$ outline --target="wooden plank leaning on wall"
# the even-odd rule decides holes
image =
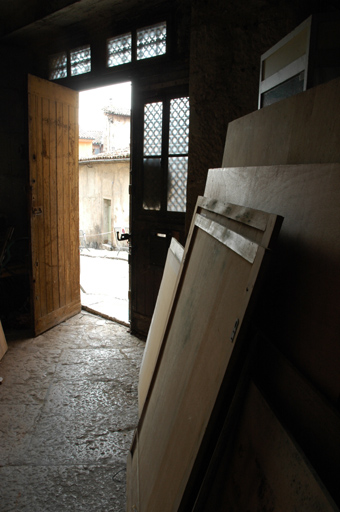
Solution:
[[[178,284],[173,300],[169,319],[154,373],[132,446],[128,466],[128,511],[136,509],[140,512],[185,510],[188,495],[194,496],[192,489],[198,486],[199,475],[198,460],[209,458],[211,443],[215,442],[220,416],[225,414],[232,395],[245,340],[244,335],[251,307],[268,252],[267,248],[277,234],[282,220],[275,215],[200,198],[198,202],[185,249]],[[245,231],[254,233],[255,242],[241,233]]]

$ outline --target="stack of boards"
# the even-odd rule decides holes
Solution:
[[[187,242],[178,266],[172,277],[172,284],[167,295],[171,297],[159,332],[158,343],[153,342],[154,325],[160,316],[157,303],[141,368],[141,378],[139,383],[140,417],[131,450],[128,473],[128,510],[151,511],[185,509],[192,498],[192,488],[196,488],[200,480],[198,462],[208,460],[212,441],[218,439],[220,421],[224,418],[231,400],[247,341],[245,334],[254,297],[273,242],[278,233],[282,219],[276,215],[203,197],[199,197]],[[174,241],[170,247],[164,275],[167,280],[169,262],[173,259]],[[159,299],[163,293],[162,281]],[[151,352],[153,360],[150,366]]]
[[[305,364],[320,390],[326,378],[330,397],[336,393],[336,338],[338,317],[334,314],[335,288],[339,289],[340,240],[338,236],[340,193],[340,165],[324,159],[324,147],[315,155],[317,140],[333,110],[338,111],[340,80],[269,107],[229,125],[223,168],[209,170],[204,197],[198,198],[185,248],[176,248],[174,240],[170,247],[159,298],[146,345],[139,386],[140,417],[128,458],[127,487],[127,512],[153,512],[249,510],[267,510],[332,511],[339,510],[335,502],[340,457],[338,440],[339,419],[319,393],[283,358],[277,358],[267,339],[254,339],[253,319],[280,346],[286,342],[286,352],[301,368]],[[331,157],[338,158],[339,141],[333,130],[327,140]],[[275,393],[271,396],[286,407],[284,422],[269,399],[271,383]],[[302,383],[295,394],[284,377],[291,372],[293,381]],[[316,407],[325,412],[308,423],[306,419]],[[286,426],[287,420],[300,436],[299,444]],[[309,448],[317,466],[318,473],[305,455]],[[260,294],[259,290],[266,272],[271,279]],[[325,316],[311,315],[318,306]],[[322,373],[322,363],[327,360],[329,371]],[[307,161],[311,148],[316,164]],[[340,118],[334,113],[333,129]],[[254,359],[262,372],[254,371]],[[323,434],[322,422],[327,426],[327,435]],[[260,305],[261,316],[253,318]],[[280,361],[280,374],[274,371]],[[320,480],[319,470],[328,488]]]

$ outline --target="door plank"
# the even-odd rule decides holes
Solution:
[[[80,297],[79,231],[78,160],[78,93],[55,84],[29,75],[28,81],[30,161],[31,203],[32,208],[31,221],[32,259],[32,292],[34,304],[34,330],[36,335],[77,313],[81,310]]]
[[[58,251],[57,224],[58,220],[57,201],[57,189],[56,185],[57,181],[57,174],[58,170],[57,165],[57,155],[56,151],[57,147],[56,116],[56,108],[57,106],[55,102],[50,102],[49,118],[50,120],[50,181],[49,185],[50,189],[49,192],[51,215],[50,237],[51,241],[50,247],[51,249],[50,261],[51,259],[52,289],[52,307],[54,311],[60,307],[59,289],[58,262]],[[56,172],[52,172],[55,167]]]
[[[58,272],[60,277],[59,282],[59,294],[60,306],[64,306],[66,302],[65,271],[65,251],[63,250],[65,242],[64,215],[64,188],[65,178],[63,173],[64,165],[64,143],[63,139],[64,125],[64,120],[63,113],[64,107],[62,103],[58,101],[57,104],[57,167],[56,186],[57,198],[57,236],[58,266]]]
[[[73,106],[69,106],[70,114],[69,148],[70,163],[69,164],[70,188],[70,258],[72,264],[70,268],[71,272],[70,271],[71,278],[70,282],[71,294],[71,301],[75,301],[80,295],[80,283],[79,279],[80,271],[79,242],[79,183],[78,152],[79,143],[78,122],[78,110]],[[74,169],[78,170],[75,174]]]
[[[51,241],[51,226],[52,220],[51,215],[50,192],[50,139],[49,126],[50,122],[49,111],[50,104],[48,99],[44,98],[42,100],[42,139],[41,143],[42,161],[42,165],[40,177],[43,183],[43,210],[42,217],[44,228],[43,238],[44,252],[44,256],[46,292],[46,311],[51,312],[53,308],[52,301],[52,292],[53,288],[52,279]]]

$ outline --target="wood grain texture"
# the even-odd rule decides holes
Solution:
[[[162,280],[159,291],[147,338],[139,375],[138,390],[138,401],[139,413],[141,413],[149,387],[158,356],[161,343],[163,339],[166,326],[170,310],[170,306],[175,289],[178,277],[184,249],[182,245],[173,238],[170,245],[164,269]]]
[[[227,134],[222,164],[223,167],[233,167],[317,163],[333,163],[340,162],[340,79],[336,79],[329,82],[240,118],[229,124]]]
[[[138,505],[134,504],[139,511],[178,511],[189,481],[196,478],[192,473],[197,459],[207,441],[206,434],[209,429],[209,443],[212,428],[211,417],[227,407],[228,397],[219,398],[221,386],[232,381],[248,317],[249,307],[266,252],[265,248],[258,245],[253,264],[214,237],[215,229],[209,232],[200,229],[194,216],[180,271],[180,276],[172,304],[170,315],[153,377],[138,426],[131,455],[138,460],[138,464],[132,460],[131,472],[128,476],[129,494],[139,499]],[[228,228],[220,224],[219,232],[228,233]],[[132,503],[128,501],[128,510],[133,510]],[[237,240],[243,239],[242,235],[238,235]]]
[[[79,250],[79,241],[78,142],[78,94],[55,84],[29,75],[28,84],[29,110],[29,147],[31,202],[32,279],[33,287],[34,321],[35,335],[40,333],[72,315],[80,311]]]
[[[338,291],[340,287],[340,243],[339,230],[340,208],[340,164],[321,164],[317,165],[298,165],[219,169],[209,171],[204,195],[258,209],[275,212],[285,217],[278,242],[276,265],[270,271],[270,284],[264,304],[258,315],[259,324],[270,339],[274,340],[306,376],[335,403],[340,395],[340,346],[338,342],[338,334],[340,330],[340,304]]]

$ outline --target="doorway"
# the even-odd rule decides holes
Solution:
[[[130,230],[130,209],[129,198],[131,134],[130,129],[131,99],[131,82],[123,83],[79,92],[79,234],[81,303],[83,308],[124,324],[129,325],[129,243],[126,238]]]

